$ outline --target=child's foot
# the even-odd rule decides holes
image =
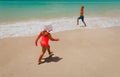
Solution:
[[[38,62],[38,66],[39,65],[43,62],[39,61],[41,62]]]
[[[55,55],[53,53],[53,52],[50,52],[49,56]]]
[[[46,61],[42,59],[42,60],[38,62],[38,66],[39,65],[45,62]]]

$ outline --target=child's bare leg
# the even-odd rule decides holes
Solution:
[[[50,50],[50,46],[48,46],[47,50],[49,54],[51,54]]]
[[[83,22],[86,28],[86,24],[84,20]]]
[[[47,49],[49,54],[50,56],[53,52],[50,51],[50,47],[49,45]]]
[[[46,47],[42,47],[42,52],[41,50],[40,56],[38,62],[39,65],[41,62],[41,60],[47,48]]]
[[[79,19],[77,19],[77,25],[79,25]]]

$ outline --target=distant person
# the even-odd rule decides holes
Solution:
[[[52,26],[50,25],[45,26],[44,30],[42,32],[41,31],[37,38],[36,38],[36,41],[35,41],[36,46],[38,46],[38,44],[37,44],[38,40],[40,39],[40,45],[41,45],[42,49],[41,53],[40,53],[39,59],[38,59],[38,64],[41,64],[42,63],[41,60],[47,49],[48,50],[49,55],[52,55],[54,53],[50,51],[49,38],[51,41],[59,41],[59,39],[58,38],[53,38],[50,33],[50,31],[52,31]],[[41,38],[41,39],[40,38]]]
[[[81,19],[84,24],[85,28],[86,26],[86,24],[84,20],[84,6],[81,6],[80,13],[80,15],[77,19],[77,25],[79,25],[79,19]]]

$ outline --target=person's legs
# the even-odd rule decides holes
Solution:
[[[77,25],[79,25],[79,18],[77,18]]]
[[[77,18],[77,25],[79,25],[79,19],[81,19],[81,16]]]
[[[86,28],[86,24],[84,20],[84,16],[82,16],[81,19],[85,26]]]
[[[50,47],[49,45],[47,49],[49,54],[50,56],[53,52],[50,51]]]
[[[47,48],[47,47],[42,46],[42,50],[40,54],[40,56],[38,60],[38,64],[41,64],[41,60]]]
[[[86,28],[86,24],[85,21],[81,21],[84,23],[84,24]]]

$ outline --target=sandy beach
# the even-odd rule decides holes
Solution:
[[[120,56],[120,27],[112,27],[110,28],[103,28],[91,29],[83,28],[75,30],[64,31],[51,34],[55,37],[61,38],[60,39],[60,41],[56,42],[50,42],[51,48],[51,49],[54,53],[53,57],[49,57],[47,51],[44,57],[45,62],[37,66],[37,62],[41,48],[40,46],[36,47],[34,43],[37,36],[31,37],[22,37],[10,38],[0,39],[0,77],[120,77],[120,60],[119,62]]]

